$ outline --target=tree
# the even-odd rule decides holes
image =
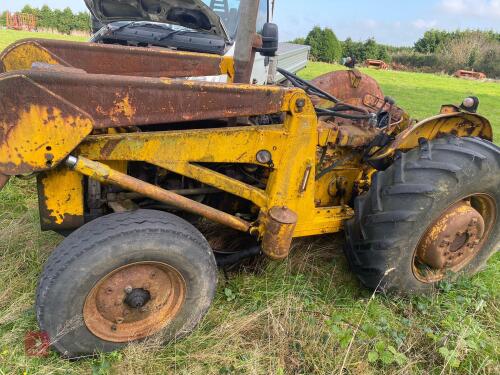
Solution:
[[[328,28],[322,29],[316,25],[308,35],[305,41],[305,44],[311,46],[311,54],[316,60],[326,62],[334,62],[339,61],[342,56],[342,47],[335,34],[332,30]]]
[[[423,53],[435,53],[439,47],[449,39],[450,33],[445,31],[435,30],[429,30],[424,33],[424,36],[417,41],[414,46],[416,52]]]
[[[306,43],[305,44],[306,39],[302,37],[298,37],[300,38],[297,38],[291,41],[290,43],[305,45]]]

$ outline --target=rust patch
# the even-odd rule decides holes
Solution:
[[[272,207],[267,214],[265,231],[262,243],[262,249],[265,254],[272,259],[279,260],[286,258],[289,254],[294,232],[298,219],[298,217],[296,213],[285,207]]]
[[[137,77],[112,76],[100,74],[70,73],[58,71],[31,70],[21,72],[26,81],[21,81],[19,74],[9,73],[4,74],[0,82],[4,82],[4,87],[0,87],[0,95],[13,97],[9,101],[11,110],[3,110],[0,106],[0,117],[10,114],[18,116],[19,109],[33,102],[33,98],[39,99],[43,94],[30,95],[25,90],[28,81],[34,82],[44,91],[59,99],[50,98],[56,107],[63,101],[71,103],[82,112],[91,115],[95,129],[135,126],[215,119],[232,118],[232,117],[271,114],[281,112],[285,95],[291,90],[277,87],[267,88],[248,85],[224,84],[179,80]],[[6,122],[13,123],[16,118],[11,118]]]
[[[180,272],[171,266],[164,263],[154,262],[139,262],[122,267],[115,270],[103,278],[91,291],[86,299],[83,311],[83,316],[86,326],[94,335],[106,341],[122,343],[143,339],[157,333],[166,327],[176,316],[183,306],[186,296],[186,284]]]
[[[378,83],[372,78],[358,71],[352,72],[347,70],[328,73],[314,79],[311,83],[326,92],[342,100],[357,98],[362,101],[368,94],[379,98],[384,98],[384,95]],[[313,101],[316,105],[322,102],[313,98]],[[356,80],[352,80],[354,76]]]
[[[111,139],[106,142],[101,151],[101,156],[106,159],[110,156],[116,147],[121,143],[121,139]]]
[[[193,53],[163,49],[158,49],[66,41],[37,39],[25,39],[12,45],[0,55],[0,61],[12,60],[15,55],[19,54],[18,50],[28,50],[33,51],[32,56],[25,56],[24,69],[29,69],[34,62],[40,61],[60,64],[64,66],[83,70],[93,74],[151,77],[167,77],[176,78],[198,76],[211,76],[223,74],[233,75],[234,68],[228,58],[210,54]],[[40,60],[40,55],[50,56],[50,60],[46,58]]]

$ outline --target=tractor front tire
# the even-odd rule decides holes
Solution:
[[[363,284],[369,288],[406,295],[431,292],[439,281],[451,281],[461,274],[471,275],[482,269],[490,257],[498,250],[500,238],[500,149],[492,143],[478,138],[460,138],[448,136],[431,141],[422,140],[419,148],[397,155],[394,163],[386,170],[375,174],[370,191],[355,200],[355,217],[346,223],[346,255],[351,268]]]
[[[154,338],[160,342],[170,341],[181,337],[191,332],[207,312],[215,294],[217,282],[217,268],[213,253],[208,243],[198,230],[184,220],[164,212],[148,210],[140,210],[133,212],[111,214],[88,223],[68,236],[51,255],[46,264],[38,286],[36,302],[36,314],[41,330],[48,334],[52,347],[68,359],[117,350],[131,342]]]

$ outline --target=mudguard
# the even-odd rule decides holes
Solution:
[[[451,134],[460,137],[477,137],[491,141],[493,140],[493,131],[490,122],[484,117],[478,114],[466,112],[455,112],[442,114],[426,119],[410,127],[398,135],[393,142],[381,150],[374,156],[370,159],[378,160],[390,157],[395,151],[399,150],[406,151],[418,147],[420,139],[432,140],[442,136]]]

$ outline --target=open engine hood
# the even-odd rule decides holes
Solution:
[[[117,21],[150,21],[178,25],[193,29],[211,32],[227,39],[227,35],[221,21],[219,16],[200,0],[84,0],[87,6],[96,19],[105,24]]]

